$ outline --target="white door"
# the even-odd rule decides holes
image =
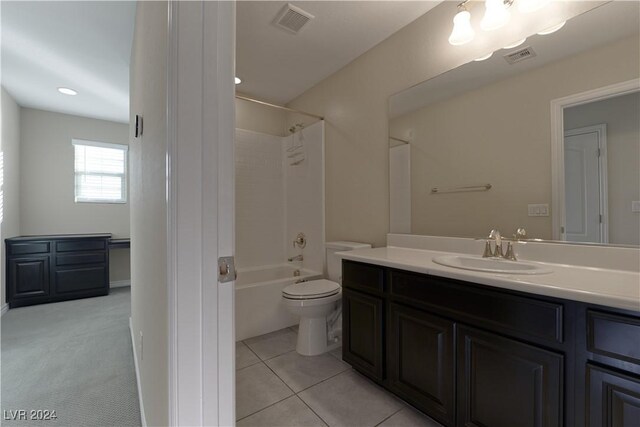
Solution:
[[[233,145],[235,124],[234,83],[235,21],[235,2],[227,2],[170,0],[169,136],[168,177],[169,230],[170,334],[170,387],[169,406],[170,424],[177,426],[229,426],[235,424],[234,274],[219,276],[219,258],[234,256],[234,170]],[[227,271],[234,272],[232,265]]]
[[[409,144],[404,144],[390,148],[389,156],[390,178],[390,233],[411,233],[411,179],[410,166],[411,148]]]
[[[565,174],[565,207],[566,211],[565,230],[565,241],[583,242],[606,243],[604,222],[605,218],[606,192],[606,171],[603,160],[605,145],[606,125],[598,125],[572,130],[565,132],[564,144]]]

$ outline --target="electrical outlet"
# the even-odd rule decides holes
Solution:
[[[632,201],[632,212],[640,212],[640,201]]]
[[[140,339],[139,337],[140,356],[140,360],[143,360],[144,353],[143,338],[143,332],[141,331],[139,331]]]

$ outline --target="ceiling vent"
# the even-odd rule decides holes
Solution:
[[[276,26],[294,34],[296,34],[310,21],[315,17],[307,12],[293,5],[288,3],[278,15],[274,22]]]
[[[536,52],[534,51],[532,47],[528,46],[503,56],[507,63],[512,65],[514,64],[537,56]]]

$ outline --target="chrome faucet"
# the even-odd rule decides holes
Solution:
[[[503,258],[508,260],[517,261],[512,241],[508,241],[506,253],[503,253],[502,241],[503,239],[499,231],[495,229],[491,231],[489,236],[485,243],[485,247],[483,255],[483,258],[487,258],[491,257],[498,258]],[[513,241],[520,241],[526,239],[526,230],[523,228],[518,228],[513,237]],[[491,245],[491,240],[495,241],[495,251]]]
[[[299,255],[289,258],[288,257],[288,262],[301,261],[304,259],[302,254],[299,254]]]
[[[497,229],[493,229],[490,233],[489,238],[487,241],[487,245],[485,248],[485,256],[488,248],[489,252],[488,256],[493,257],[503,257],[502,240],[501,234]],[[495,250],[491,251],[490,240],[494,240],[495,244]]]

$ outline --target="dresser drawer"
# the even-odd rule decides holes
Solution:
[[[55,271],[55,292],[58,294],[69,292],[76,292],[104,288],[108,287],[107,280],[107,273],[106,266],[101,266],[97,267],[68,269]]]
[[[400,298],[407,304],[423,306],[461,320],[472,325],[507,333],[526,339],[535,339],[559,343],[563,343],[563,304],[489,289],[438,277],[414,274],[397,271],[392,271],[390,280],[391,296]]]
[[[98,252],[96,253],[77,253],[61,255],[56,255],[56,266],[76,265],[97,264],[101,264],[106,262],[106,252]]]
[[[56,251],[60,252],[89,251],[104,250],[106,249],[106,240],[72,240],[68,241],[56,241]]]
[[[640,318],[592,310],[587,310],[587,351],[604,356],[640,365]]]
[[[50,250],[50,242],[37,242],[29,241],[31,242],[17,243],[13,242],[7,245],[9,255],[20,255],[33,254],[48,253]]]
[[[384,280],[385,270],[384,268],[368,264],[349,261],[343,261],[342,272],[342,285],[346,288],[351,288],[364,291],[384,292]]]

